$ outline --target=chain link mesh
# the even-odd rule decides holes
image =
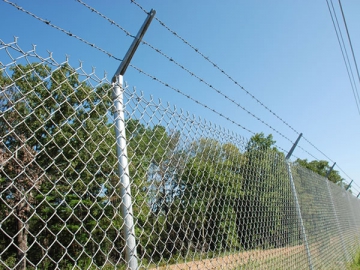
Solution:
[[[0,269],[127,269],[129,256],[134,256],[140,269],[342,269],[351,261],[359,246],[360,224],[359,201],[350,193],[320,176],[286,160],[284,154],[271,146],[271,139],[258,134],[248,140],[164,103],[144,97],[142,93],[126,88],[124,94],[126,137],[126,149],[116,152],[115,120],[116,114],[112,95],[113,87],[107,79],[97,77],[95,73],[87,74],[82,67],[72,68],[67,60],[59,64],[50,56],[44,58],[38,55],[35,48],[25,52],[15,42],[8,44],[0,41],[0,134]],[[126,221],[129,217],[133,220],[136,248],[129,254],[126,248],[128,238]],[[128,170],[118,170],[119,159],[127,158],[130,186],[125,186],[121,179]],[[125,189],[131,189],[132,212],[120,211],[123,205]]]

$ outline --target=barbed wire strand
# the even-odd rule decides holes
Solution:
[[[214,109],[203,103],[195,99],[189,95],[161,80],[152,75],[147,73],[134,65],[130,64],[131,67],[138,71],[142,74],[147,76],[152,79],[173,90],[191,100],[209,110],[223,118],[240,127],[250,133],[254,135],[255,133],[228,117]],[[86,44],[92,47],[97,49],[111,57],[119,61],[123,61],[121,59],[114,56],[107,51],[93,44],[78,36],[74,34],[69,35],[70,32],[63,29],[62,28],[50,23],[49,21],[45,20],[34,14],[11,2],[7,0],[2,0],[5,2],[13,6],[19,10],[33,17],[62,32],[81,41]]]
[[[263,107],[294,132],[299,135],[300,133],[288,123],[273,111],[241,85],[231,76],[218,65],[206,56],[197,48],[173,30],[162,21],[158,17],[153,18],[162,26],[188,46],[192,49],[203,58],[222,73],[239,87],[247,94],[258,103]],[[312,143],[304,135],[302,138],[321,154],[329,160],[333,162],[334,161],[330,158],[322,151]],[[148,11],[137,2],[135,0],[131,0],[131,2],[141,9],[144,13],[148,14]],[[299,145],[298,147],[317,160],[320,160]]]
[[[256,134],[252,131],[243,126],[235,121],[207,105],[196,99],[176,88],[163,81],[152,75],[131,64],[128,65],[130,66],[142,74],[150,78],[180,94],[196,103],[209,110],[221,117],[241,128],[254,135]]]
[[[92,11],[93,12],[100,16],[104,19],[110,22],[110,24],[111,24],[117,27],[123,31],[126,35],[133,38],[137,37],[133,35],[120,25],[118,24],[113,20],[103,14],[94,8],[95,7],[90,6],[84,2],[80,0],[74,0],[76,1]]]
[[[142,43],[158,53],[185,71],[189,74],[197,79],[202,83],[206,85],[210,88],[215,91],[229,101],[246,112],[254,118],[262,123],[289,142],[293,143],[293,141],[287,137],[282,133],[264,121],[253,113],[248,110],[240,104],[209,83],[199,76],[194,73],[174,59],[174,58],[169,56],[163,52],[146,41],[142,40]],[[116,22],[99,11],[80,0],[75,0],[103,18],[111,23],[111,24],[117,26],[121,30],[128,36],[135,37],[124,28],[117,24]],[[315,159],[320,160],[299,145],[298,147],[306,153]]]
[[[25,13],[40,21],[53,28],[64,33],[69,36],[74,38],[102,52],[118,61],[122,61],[122,59],[114,56],[114,55],[98,46],[84,39],[79,36],[68,31],[54,24],[49,21],[44,19],[8,0],[2,0],[5,2]],[[145,75],[184,96],[190,99],[194,102],[202,106],[230,122],[254,135],[255,133],[230,118],[215,110],[211,108],[207,105],[197,100],[186,94],[180,90],[158,79],[154,76],[147,73],[143,71],[139,68],[131,64],[129,65],[144,75]],[[276,132],[280,134],[278,131],[259,118],[254,115],[253,116]],[[135,37],[121,27],[124,32],[129,36]],[[311,153],[302,148],[303,150],[316,159]],[[286,153],[286,151],[277,145],[278,148],[282,150]],[[291,140],[282,135],[286,139],[292,142]],[[111,21],[112,24],[116,22]]]
[[[58,26],[53,24],[49,21],[42,18],[10,1],[6,0],[2,0],[5,2],[25,13],[53,28],[66,34],[71,37],[73,37],[86,44],[102,52],[116,60],[121,61],[123,60],[114,56],[114,55],[98,46],[84,39],[79,36],[72,33]],[[228,117],[214,109],[203,103],[195,99],[189,95],[174,87],[162,81],[154,76],[147,73],[143,71],[139,68],[131,64],[130,65],[131,67],[143,74],[169,88],[184,96],[189,99],[216,114],[235,125],[254,135],[255,133]],[[316,157],[300,146],[297,146],[301,149],[314,158],[318,160]],[[287,151],[281,148],[282,147],[277,146],[277,147],[285,152]],[[277,130],[269,125],[275,132]],[[126,35],[134,37],[130,33]],[[259,118],[259,120],[265,124],[265,122]],[[292,142],[289,138],[283,137],[285,138]]]
[[[162,21],[159,18],[155,17],[154,19],[159,22],[159,24],[169,31],[170,32],[188,46],[192,49],[203,58],[227,77],[239,87],[247,94],[253,99],[267,110],[287,126],[297,134],[301,134],[300,133],[268,107],[251,93],[242,86],[237,81],[218,65],[214,62],[208,57],[203,54],[199,49],[194,46],[189,42],[182,37],[176,32],[169,27]],[[147,14],[149,12],[138,3],[134,0],[131,0],[131,2],[138,6],[141,10]]]
[[[197,79],[202,83],[213,90],[220,95],[235,105],[239,108],[243,110],[254,118],[262,123],[282,137],[292,143],[292,140],[287,137],[282,133],[264,121],[253,113],[231,98],[225,94],[220,90],[216,88],[211,84],[193,72],[181,64],[176,60],[172,57],[169,56],[163,52],[158,48],[143,40],[142,39],[142,43],[150,48],[171,62],[179,67],[190,75]],[[97,14],[124,32],[127,36],[136,37],[119,25],[111,19],[93,7],[80,0],[74,0],[76,1],[84,6],[93,12]]]
[[[26,10],[20,6],[12,2],[7,0],[2,0],[5,2],[11,5],[21,11],[44,23],[51,27],[64,33],[71,37],[73,37],[86,44],[106,54],[110,57],[114,58],[115,60],[122,61],[122,59],[116,57],[107,51],[88,41],[60,27],[53,24],[48,20],[46,20]]]

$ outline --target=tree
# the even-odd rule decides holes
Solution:
[[[138,253],[141,257],[155,261],[160,260],[162,257],[169,258],[174,251],[172,239],[176,237],[173,222],[174,211],[172,211],[174,202],[178,188],[178,173],[183,167],[183,162],[177,149],[180,136],[179,132],[173,131],[167,131],[165,127],[159,125],[147,126],[134,119],[128,119],[126,123],[126,128],[128,143],[129,168],[134,201],[133,202],[133,209],[135,216],[137,225],[135,229],[138,240]],[[159,235],[153,234],[155,228],[159,233]]]
[[[243,189],[244,195],[236,200],[236,208],[238,235],[242,246],[246,249],[250,249],[270,246],[274,247],[283,246],[289,243],[289,238],[291,234],[293,225],[288,223],[287,215],[291,212],[286,210],[286,205],[292,205],[292,200],[289,196],[291,192],[286,166],[284,154],[280,152],[273,146],[275,142],[271,134],[265,137],[263,133],[253,135],[247,144],[245,154],[244,152],[245,164],[242,166],[241,173],[243,177]]]
[[[85,269],[94,262],[98,268],[110,263],[120,265],[123,261],[124,240],[121,232],[123,221],[117,210],[121,203],[119,178],[117,174],[117,159],[115,153],[115,137],[112,123],[113,119],[111,94],[111,86],[105,84],[95,88],[80,80],[80,75],[66,64],[54,70],[43,64],[32,63],[27,65],[18,65],[11,69],[11,80],[0,73],[0,84],[3,95],[0,96],[0,133],[2,140],[0,146],[0,161],[2,166],[0,173],[1,202],[0,206],[2,222],[0,247],[7,251],[1,255],[6,259],[15,259],[20,269],[25,269],[28,262],[43,268],[65,268],[72,264]],[[138,239],[138,253],[142,258],[160,257],[165,248],[165,255],[170,257],[173,251],[171,240],[177,232],[173,220],[177,219],[175,198],[178,198],[180,172],[184,167],[184,161],[177,150],[180,137],[179,132],[166,130],[163,126],[147,126],[134,119],[127,119],[126,124],[130,177],[136,223],[136,235]],[[160,242],[153,231],[156,227],[162,232]],[[17,176],[21,168],[22,174]]]
[[[331,167],[327,161],[321,160],[316,160],[308,162],[308,160],[306,159],[297,159],[296,162],[298,164],[305,168],[306,168],[320,175],[325,177],[330,169],[331,169]],[[334,170],[332,170],[329,175],[328,178],[331,182],[338,184],[339,184],[344,180],[340,175],[338,171]]]
[[[4,210],[5,215],[3,220],[11,215],[11,209],[14,209],[14,218],[8,218],[15,223],[16,232],[9,234],[17,238],[17,251],[18,269],[26,269],[26,252],[28,249],[28,238],[29,226],[28,219],[31,212],[31,204],[35,203],[35,195],[41,184],[44,179],[42,176],[42,171],[36,163],[35,158],[36,152],[27,145],[22,135],[16,138],[18,143],[14,153],[12,153],[5,148],[2,142],[0,145],[0,159],[2,175],[0,182],[2,201],[8,203]],[[9,181],[9,179],[13,179],[15,181]]]
[[[93,253],[98,250],[97,243],[88,240],[92,237],[91,232],[96,232],[98,217],[110,217],[103,196],[99,196],[107,185],[116,164],[113,143],[114,134],[110,129],[108,114],[112,103],[107,86],[94,89],[85,83],[79,81],[79,75],[66,64],[53,71],[44,64],[33,63],[25,65],[17,65],[12,68],[11,81],[2,75],[0,80],[3,94],[0,98],[0,133],[2,140],[0,147],[3,166],[0,173],[2,201],[6,203],[9,214],[5,214],[5,226],[11,227],[10,223],[17,222],[19,231],[16,244],[19,269],[26,269],[26,261],[31,261],[34,265],[38,263],[37,259],[43,250],[39,245],[45,248],[50,259],[48,267],[55,267],[60,259],[64,262],[63,268],[68,263],[77,263],[90,259],[87,254],[93,254],[95,262],[99,265],[104,264],[106,251]],[[28,232],[36,236],[37,244],[29,245],[35,241],[33,237],[27,239]],[[99,229],[99,239],[103,239],[107,231]],[[102,245],[107,242],[107,248],[111,248],[112,243],[104,240]],[[103,219],[102,224],[108,228],[110,224]],[[84,246],[87,252],[80,252]],[[35,255],[25,257],[28,253]]]
[[[193,142],[189,150],[190,158],[187,163],[182,178],[183,187],[181,197],[181,215],[185,217],[182,222],[181,225],[188,234],[183,237],[184,246],[191,248],[195,251],[205,252],[214,251],[222,252],[239,246],[236,234],[236,217],[234,209],[234,203],[237,197],[242,195],[242,176],[240,172],[242,160],[242,155],[237,147],[230,143],[222,143],[210,138],[202,138]]]

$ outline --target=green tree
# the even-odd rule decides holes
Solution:
[[[108,116],[110,107],[112,103],[108,93],[109,87],[99,87],[95,89],[80,81],[78,73],[66,64],[53,71],[47,65],[33,63],[26,65],[17,65],[12,68],[11,82],[2,75],[1,84],[3,94],[0,98],[1,114],[0,127],[2,159],[5,163],[0,173],[2,194],[8,213],[5,217],[5,226],[11,227],[10,223],[16,222],[19,231],[16,244],[17,254],[20,269],[26,269],[26,260],[36,265],[40,254],[44,253],[43,247],[50,258],[48,268],[65,267],[67,263],[76,264],[82,261],[91,261],[93,256],[96,263],[101,266],[106,261],[106,251],[98,252],[98,243],[89,240],[95,232],[103,235],[98,237],[100,243],[106,233],[117,227],[105,230],[98,227],[98,219],[103,216],[102,225],[109,227],[110,215],[103,196],[99,196],[108,184],[116,163],[113,144],[114,135],[110,128]],[[111,239],[102,242],[108,248],[112,247]],[[35,237],[27,239],[28,231]],[[58,265],[59,260],[65,263]],[[17,211],[10,211],[13,207]],[[22,174],[17,175],[21,169]],[[85,246],[85,252],[81,251]]]
[[[134,119],[128,119],[126,125],[127,137],[129,141],[128,147],[129,165],[132,189],[134,200],[134,212],[136,219],[136,234],[139,243],[138,249],[139,256],[154,261],[158,261],[162,258],[169,258],[174,252],[173,243],[172,239],[176,238],[173,219],[175,211],[171,211],[176,196],[178,173],[184,166],[177,149],[180,136],[178,132],[174,131],[168,131],[161,125],[147,126]],[[159,235],[154,234],[154,229],[159,232]]]
[[[185,170],[182,176],[183,188],[181,196],[181,215],[185,217],[181,225],[188,233],[184,237],[184,242],[183,246],[192,247],[194,251],[205,252],[214,251],[223,252],[232,248],[240,247],[236,234],[236,215],[234,209],[234,203],[237,197],[242,195],[242,177],[240,170],[243,157],[238,148],[234,145],[230,143],[222,144],[214,139],[206,138],[202,138],[193,142],[189,150],[191,157],[186,164]]]
[[[298,164],[305,168],[306,168],[320,175],[325,177],[330,169],[331,169],[331,167],[327,161],[321,160],[308,161],[307,159],[297,159],[296,162]],[[344,180],[340,175],[338,171],[334,170],[332,170],[329,175],[328,178],[331,182],[338,184],[339,184]]]
[[[248,142],[244,156],[246,161],[242,168],[241,173],[243,177],[243,187],[244,195],[237,199],[237,210],[236,208],[238,234],[241,244],[245,249],[251,249],[260,247],[283,246],[288,244],[292,229],[293,224],[288,224],[289,217],[285,215],[291,213],[285,208],[293,205],[289,181],[284,154],[280,152],[273,146],[275,142],[271,134],[266,137],[261,133],[253,136]]]

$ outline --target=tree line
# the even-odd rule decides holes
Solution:
[[[125,267],[124,252],[123,221],[119,211],[121,203],[119,178],[117,174],[117,164],[111,93],[111,86],[105,84],[95,88],[80,80],[80,75],[67,64],[53,70],[45,64],[32,63],[25,65],[15,65],[8,74],[0,70],[0,135],[0,269],[15,267],[19,269],[70,269],[75,265],[84,269],[91,266],[102,267]],[[193,139],[179,130],[170,130],[160,125],[148,125],[130,117],[126,122],[126,132],[128,140],[128,152],[138,257],[144,263],[169,262],[195,254],[219,255],[226,252],[265,248],[274,248],[298,244],[301,239],[284,154],[276,149],[272,135],[256,134],[242,147],[233,142],[223,142],[218,139],[202,137]],[[324,175],[330,165],[325,161],[297,160],[298,164]],[[342,177],[334,170],[328,178],[334,182],[340,182]]]

